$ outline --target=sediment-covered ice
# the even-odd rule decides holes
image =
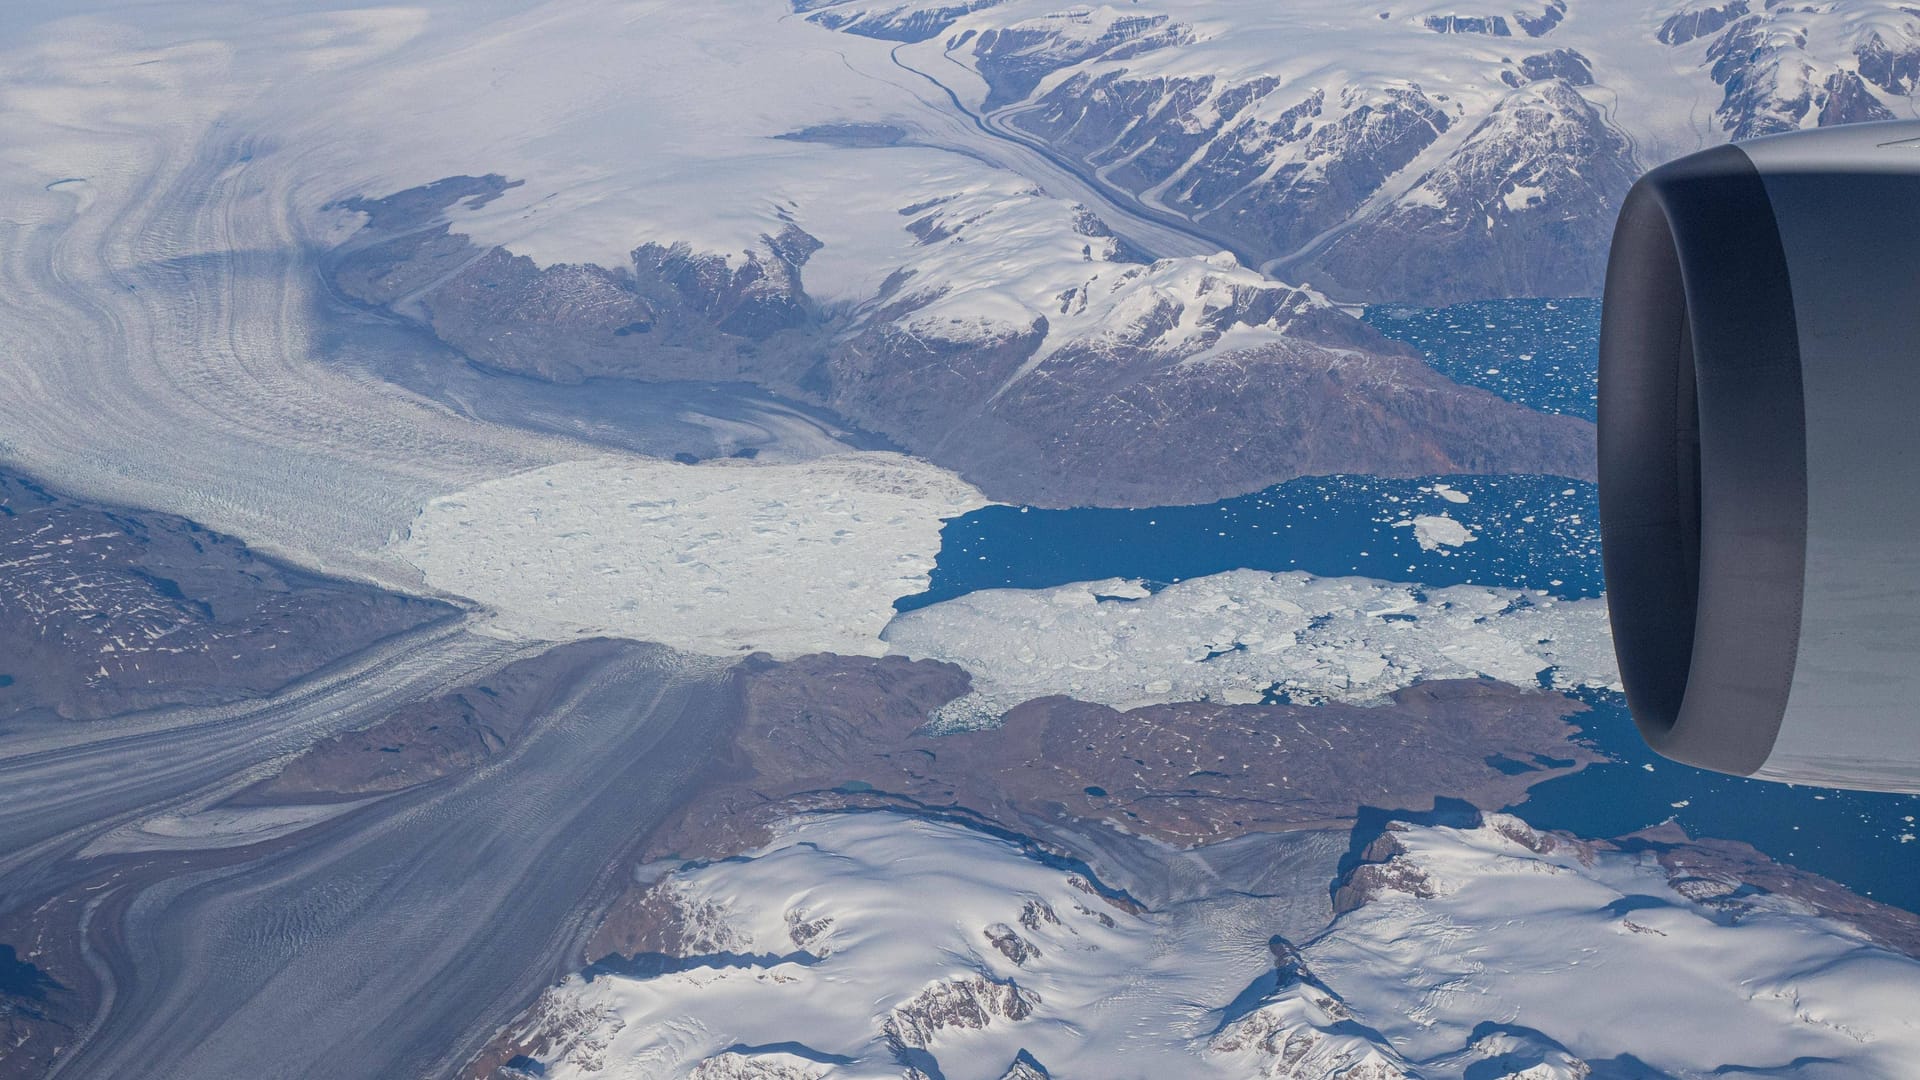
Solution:
[[[791,464],[765,465],[728,460],[689,466],[655,459],[593,459],[569,462],[494,480],[428,503],[396,549],[437,588],[491,608],[495,630],[515,636],[556,640],[605,634],[654,641],[696,652],[727,656],[762,650],[784,657],[819,651],[878,656],[894,599],[924,590],[938,550],[942,521],[985,504],[977,490],[943,469],[894,453],[856,453]]]
[[[900,615],[884,633],[893,652],[956,663],[973,674],[975,691],[941,711],[944,725],[979,726],[1023,701],[1056,693],[1123,708],[1174,701],[1205,700],[1248,703],[1275,698],[1373,703],[1418,680],[1484,676],[1523,686],[1615,686],[1618,680],[1603,600],[1563,601],[1535,591],[1467,586],[1432,588],[1360,578],[1322,578],[1303,573],[1238,570],[1183,582],[1152,592],[1140,582],[1115,579],[1040,590],[988,590]]]

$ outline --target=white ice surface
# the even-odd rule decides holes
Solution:
[[[1419,515],[1395,525],[1409,525],[1413,528],[1417,543],[1423,550],[1434,551],[1444,548],[1456,548],[1477,539],[1477,535],[1466,525],[1445,514],[1433,515]]]
[[[939,547],[942,521],[985,504],[975,489],[945,470],[902,455],[874,451],[771,466],[726,459],[691,465],[635,457],[572,461],[495,480],[429,503],[394,550],[421,570],[430,586],[477,601],[492,611],[492,628],[513,636],[551,640],[600,635],[635,637],[699,653],[729,655],[762,650],[784,657],[820,651],[876,656],[885,650],[878,638],[898,597],[923,591]]]
[[[790,1069],[809,1056],[827,1062],[800,1074],[848,1080],[902,1075],[883,1032],[902,1006],[932,987],[983,979],[1014,983],[1033,1005],[1024,1019],[988,1014],[982,1027],[943,1027],[920,1040],[949,1080],[996,1080],[1021,1048],[1061,1077],[1211,1077],[1370,1080],[1573,1080],[1628,1054],[1677,1077],[1738,1074],[1780,1078],[1899,1077],[1920,1055],[1920,964],[1870,945],[1850,928],[1775,896],[1746,897],[1749,913],[1735,920],[1676,894],[1651,856],[1558,849],[1542,856],[1515,840],[1530,831],[1498,815],[1482,828],[1413,827],[1399,835],[1405,864],[1432,882],[1432,899],[1388,890],[1343,917],[1302,951],[1315,981],[1259,991],[1232,1013],[1226,1008],[1273,965],[1268,950],[1238,927],[1178,933],[1167,914],[1134,915],[1105,904],[1009,844],[953,826],[883,814],[801,817],[747,857],[681,870],[668,879],[700,941],[695,951],[730,954],[660,977],[570,977],[536,1011],[566,1024],[563,1040],[539,1055],[551,1079],[607,1076],[684,1077],[729,1048],[769,1048],[722,1060],[741,1077],[756,1058]],[[1015,933],[1034,953],[1018,964],[989,943],[989,927]],[[1042,903],[1058,922],[1023,915]]]
[[[581,1020],[570,1044],[542,1056],[550,1080],[591,1076],[684,1077],[702,1060],[736,1045],[778,1047],[857,1059],[821,1072],[838,1080],[902,1076],[882,1036],[889,1014],[927,988],[952,980],[1010,980],[1035,999],[1032,1015],[1016,1020],[996,1016],[980,1029],[946,1027],[926,1042],[948,1080],[997,1080],[1022,1048],[1062,1077],[1244,1077],[1239,1058],[1209,1052],[1204,1043],[1221,1007],[1272,964],[1259,936],[1235,927],[1180,929],[1163,916],[1130,914],[1073,885],[1069,872],[1034,861],[1009,844],[961,828],[887,814],[805,817],[782,826],[776,840],[763,850],[675,875],[683,906],[702,912],[701,931],[712,949],[764,958],[751,966],[702,966],[654,978],[570,978],[543,1002]],[[1017,965],[991,944],[986,930],[996,924],[1022,938],[1038,954]],[[801,963],[792,924],[831,920],[824,933],[803,945],[819,962]],[[1037,905],[1029,927],[1021,921],[1030,904]]]
[[[792,221],[826,242],[803,272],[809,293],[838,309],[860,309],[895,270],[910,269],[909,290],[941,299],[925,317],[967,340],[1025,328],[1049,313],[1062,338],[1097,336],[1171,297],[1188,312],[1167,346],[1196,351],[1213,345],[1192,321],[1226,284],[1258,276],[1197,258],[1140,269],[1102,262],[1113,242],[1076,231],[1076,206],[995,162],[1006,144],[978,130],[933,84],[891,62],[892,44],[831,32],[791,15],[779,0],[689,6],[662,2],[438,3],[369,8],[323,3],[163,0],[75,16],[51,3],[0,13],[0,353],[0,460],[81,494],[181,513],[305,565],[411,589],[419,582],[384,543],[425,501],[505,475],[580,457],[580,445],[468,420],[357,372],[324,363],[323,282],[311,256],[351,236],[357,215],[319,208],[346,195],[380,195],[455,174],[500,173],[526,183],[481,209],[456,210],[458,229],[539,259],[623,264],[635,245],[687,241],[699,249],[733,254]],[[865,150],[774,138],[812,124],[891,123],[912,145]],[[918,203],[945,217],[955,235],[923,245],[906,228]],[[1081,287],[1089,299],[1073,319],[1058,312],[1060,294]]]
[[[1589,865],[1569,846],[1539,855],[1495,826],[1525,836],[1525,825],[1497,819],[1478,829],[1418,828],[1399,834],[1405,862],[1426,874],[1438,895],[1428,900],[1390,891],[1338,920],[1329,934],[1304,950],[1314,971],[1408,1058],[1425,1063],[1461,1050],[1482,1021],[1535,1029],[1590,1062],[1627,1054],[1675,1076],[1721,1075],[1722,1066],[1736,1066],[1739,1076],[1905,1078],[1920,1059],[1920,963],[1873,946],[1850,929],[1775,895],[1747,896],[1750,911],[1736,920],[1677,895],[1651,855],[1603,853]],[[1473,1063],[1468,1059],[1423,1075],[1450,1077]]]
[[[15,31],[0,47],[0,364],[0,461],[80,494],[179,513],[317,569],[368,576],[402,589],[418,582],[376,552],[424,499],[479,480],[579,453],[564,442],[472,422],[373,380],[317,362],[315,307],[323,300],[294,190],[309,161],[267,132],[232,121],[242,104],[296,84],[317,65],[349,66],[390,49],[420,18],[403,10],[352,13],[256,11],[204,3],[144,5]]]
[[[1136,581],[1085,582],[1044,590],[984,590],[902,614],[886,630],[885,639],[894,653],[954,662],[974,675],[974,692],[943,709],[939,720],[959,727],[990,723],[1014,704],[1053,693],[1122,708],[1176,701],[1256,702],[1273,692],[1298,700],[1332,700],[1371,704],[1418,680],[1485,676],[1530,688],[1549,667],[1554,687],[1618,685],[1604,600],[1560,600],[1532,591],[1466,586],[1431,588],[1359,578],[1319,578],[1304,573],[1239,570],[1180,582],[1151,595]]]

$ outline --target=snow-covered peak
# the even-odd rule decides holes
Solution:
[[[1340,1080],[1417,1080],[1418,1074],[1393,1048],[1355,1021],[1352,1011],[1335,994],[1308,973],[1296,958],[1276,973],[1276,988],[1258,1006],[1229,1022],[1207,1043],[1209,1052],[1235,1064],[1243,1076],[1277,1080],[1336,1077]]]
[[[1188,960],[1159,950],[1155,922],[1108,898],[1082,874],[1036,862],[1015,845],[956,827],[882,813],[802,818],[783,826],[772,844],[745,857],[682,870],[667,880],[677,904],[725,912],[729,954],[685,956],[666,974],[637,978],[608,973],[569,981],[551,992],[520,1035],[535,1043],[546,1019],[546,1048],[537,1054],[550,1078],[584,1075],[590,1068],[639,1069],[652,1077],[699,1076],[718,1057],[738,1071],[756,1047],[779,1048],[782,1068],[806,1068],[790,1059],[826,1064],[832,1077],[899,1077],[905,1068],[959,1080],[996,1080],[1005,1075],[1110,1075],[1135,1022],[1180,1028],[1199,1019],[1181,1003],[1182,992],[1206,973],[1180,970]],[[1140,1045],[1165,1063],[1191,1058],[1177,1034],[1164,1046]],[[596,1025],[554,1029],[552,1019],[600,1016]],[[1117,987],[1130,987],[1136,1001],[1111,1010]]]
[[[926,0],[918,5],[885,4],[896,20],[908,6],[944,27],[901,49],[899,59],[945,84],[995,131],[1044,145],[1121,199],[1154,214],[1179,219],[1285,277],[1325,283],[1338,295],[1403,300],[1510,294],[1560,295],[1597,289],[1608,229],[1626,183],[1641,169],[1728,138],[1908,114],[1920,64],[1912,10],[1867,0],[1763,6],[1744,0],[1578,0],[1375,8],[1324,0],[1278,5],[1254,0],[1154,0],[1120,11],[1019,0],[962,8]],[[1504,126],[1523,134],[1544,116],[1573,138],[1502,139],[1496,156],[1481,135]],[[1442,203],[1492,214],[1406,215],[1406,210]],[[1481,232],[1494,238],[1476,251],[1448,239]],[[1396,266],[1397,259],[1445,267],[1424,275]]]
[[[1537,831],[1504,814],[1456,826],[1399,824],[1367,850],[1381,885],[1299,950],[1232,927],[1175,934],[1173,915],[1106,900],[1095,882],[1012,843],[948,824],[881,813],[805,816],[782,825],[769,845],[724,862],[683,867],[666,878],[678,902],[722,913],[732,950],[701,955],[694,946],[668,963],[599,965],[592,979],[569,978],[506,1034],[552,1078],[631,1073],[657,1077],[901,1077],[1168,1076],[1284,1080],[1586,1080],[1591,1076],[1893,1077],[1920,1055],[1920,1026],[1908,1006],[1920,992],[1920,962],[1874,945],[1858,931],[1790,897],[1749,887],[1696,900],[1677,887],[1654,845],[1584,843]],[[831,919],[826,939],[810,932]]]
[[[1060,349],[1128,347],[1179,358],[1212,348],[1231,332],[1248,345],[1288,335],[1300,314],[1333,309],[1328,299],[1312,291],[1282,285],[1242,266],[1229,251],[1206,257],[1136,261],[1129,249],[1087,208],[1046,197],[1030,186],[1001,182],[978,184],[928,205],[904,207],[901,225],[918,240],[896,274],[894,288],[868,318],[895,323],[908,334],[948,341],[989,340],[1013,334],[1037,334],[1042,340],[1020,377]]]
[[[1650,848],[1581,844],[1538,832],[1509,816],[1490,815],[1474,826],[1403,826],[1391,833],[1384,861],[1360,904],[1302,952],[1318,976],[1337,989],[1354,1013],[1430,1076],[1459,1076],[1488,1058],[1518,1063],[1507,1075],[1583,1077],[1582,1068],[1626,1064],[1673,1075],[1894,1076],[1920,1056],[1920,1023],[1907,1005],[1920,990],[1920,962],[1875,945],[1853,926],[1828,918],[1791,896],[1741,888],[1737,907],[1689,897]]]
[[[1915,75],[1920,75],[1920,10],[1866,0],[1832,0],[1817,4],[1769,4],[1751,13],[1743,0],[1716,6],[1690,5],[1662,27],[1662,40],[1672,41],[1676,51],[1703,67],[1725,92],[1714,114],[1731,138],[1742,139],[1823,125],[1890,119],[1911,114]]]
[[[689,1080],[820,1080],[830,1074],[830,1066],[795,1055],[778,1051],[747,1053],[729,1050],[700,1061],[688,1074]]]

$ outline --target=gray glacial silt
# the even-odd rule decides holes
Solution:
[[[430,1076],[449,1074],[542,987],[576,965],[582,933],[626,861],[621,857],[676,801],[706,765],[731,691],[726,676],[714,665],[652,646],[627,645],[611,650],[505,752],[477,768],[387,796],[318,808],[298,831],[263,831],[249,846],[218,849],[191,835],[198,810],[271,770],[218,762],[184,795],[161,792],[140,813],[117,816],[122,852],[129,823],[162,811],[187,824],[171,853],[162,828],[142,837],[146,851],[115,855],[94,826],[40,840],[41,830],[20,828],[15,784],[0,782],[1,839],[37,883],[86,897],[79,928],[104,1006],[52,1074],[61,1077]],[[138,739],[126,757],[93,763],[107,775],[143,772]],[[32,772],[41,754],[5,761],[0,772]],[[470,678],[473,656],[465,655],[446,674]],[[170,732],[172,743],[193,745],[198,728]],[[357,727],[380,718],[362,709]]]
[[[371,724],[395,705],[421,697],[514,655],[510,646],[454,628],[437,627],[391,642],[265,700],[215,707],[162,710],[129,718],[75,724],[55,721],[36,728],[9,728],[0,739],[0,914],[99,874],[99,868],[71,858],[113,831],[156,815],[212,804],[253,781],[272,760],[301,750],[317,738]]]

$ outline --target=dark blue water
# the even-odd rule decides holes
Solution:
[[[1243,567],[1411,581],[1438,586],[1465,583],[1543,589],[1568,598],[1600,594],[1596,493],[1591,485],[1544,477],[1440,478],[1469,499],[1455,504],[1434,491],[1436,481],[1335,477],[1305,479],[1208,505],[1137,510],[987,508],[949,522],[928,592],[899,601],[902,611],[988,587],[1038,588],[1115,576],[1167,583]],[[1693,835],[1743,840],[1778,860],[1824,875],[1882,902],[1920,912],[1920,798],[1779,785],[1707,773],[1659,758],[1644,746],[1617,695],[1586,695],[1594,710],[1582,719],[1586,738],[1613,760],[1539,786],[1513,811],[1536,826],[1610,838],[1674,819]],[[1537,408],[1593,417],[1599,305],[1592,300],[1510,300],[1434,309],[1375,308],[1366,317],[1384,332],[1417,345],[1442,373]],[[1403,519],[1444,512],[1477,532],[1479,539],[1458,549],[1421,550]]]
[[[44,1000],[48,989],[61,989],[60,985],[31,963],[18,959],[14,946],[0,944],[0,993],[30,1000]]]
[[[1909,910],[1920,912],[1920,798],[1777,784],[1701,771],[1657,756],[1640,740],[1620,694],[1593,692],[1579,695],[1594,711],[1581,719],[1585,738],[1614,760],[1532,788],[1528,800],[1508,809],[1536,827],[1564,830],[1592,838],[1618,836],[1672,820],[1694,835],[1744,840],[1780,861],[1832,878],[1871,898]]]
[[[1436,309],[1383,306],[1368,309],[1362,318],[1385,335],[1408,342],[1423,353],[1433,367],[1457,382],[1484,388],[1502,397],[1545,411],[1594,419],[1597,390],[1598,340],[1601,306],[1598,299],[1515,299],[1474,302]]]
[[[1564,597],[1591,597],[1601,592],[1596,490],[1592,484],[1538,476],[1451,477],[1404,480],[1347,476],[1301,479],[1246,496],[1210,504],[1137,510],[1083,508],[1058,511],[995,505],[948,522],[928,590],[895,603],[903,611],[987,588],[1039,588],[1112,577],[1139,578],[1162,584],[1239,568],[1306,571],[1321,576],[1353,575],[1442,586],[1469,582],[1547,590]],[[1407,522],[1417,515],[1450,515],[1479,537],[1457,548],[1422,549]],[[1440,483],[1468,497],[1465,503],[1450,501],[1435,489]]]

